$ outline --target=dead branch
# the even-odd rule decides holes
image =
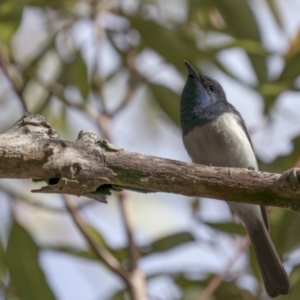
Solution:
[[[35,181],[45,181],[47,185],[33,192],[68,194],[79,196],[83,195],[99,200],[104,200],[103,194],[108,194],[111,189],[126,189],[144,192],[162,192],[219,199],[228,201],[249,203],[290,208],[299,212],[300,204],[300,169],[294,168],[282,174],[276,174],[244,169],[211,167],[166,159],[129,152],[114,146],[105,140],[99,140],[94,132],[79,133],[78,140],[74,141],[61,140],[53,128],[45,121],[44,117],[27,113],[6,132],[0,135],[0,178],[31,178]]]

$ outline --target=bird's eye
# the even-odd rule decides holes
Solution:
[[[216,87],[213,85],[209,85],[209,90],[212,92],[216,92]]]

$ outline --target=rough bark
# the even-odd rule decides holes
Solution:
[[[6,132],[0,135],[0,178],[31,178],[35,181],[44,181],[48,184],[40,189],[32,192],[57,193],[71,194],[79,196],[84,195],[104,202],[103,194],[109,194],[110,189],[127,189],[145,192],[162,192],[219,199],[230,201],[284,207],[299,211],[300,207],[300,169],[292,169],[281,175],[244,169],[211,167],[166,159],[129,152],[114,146],[105,140],[100,140],[94,132],[79,133],[78,140],[74,141],[60,140],[59,136],[45,120],[42,116],[26,114]]]

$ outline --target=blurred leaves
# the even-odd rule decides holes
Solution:
[[[289,300],[297,300],[299,299],[300,289],[300,264],[293,269],[293,270],[290,276],[290,280],[293,287],[290,292],[290,293],[288,297]]]
[[[247,39],[252,40],[257,42],[261,42],[260,32],[256,21],[253,13],[248,4],[248,1],[244,0],[227,0],[219,1],[215,0],[214,3],[221,14],[225,22],[229,32],[238,39]],[[267,81],[267,70],[266,61],[264,57],[260,55],[253,54],[249,54],[250,59],[254,70],[257,76],[258,81],[263,83]]]
[[[72,1],[66,0],[22,0],[21,2],[18,0],[1,0],[0,5],[0,40],[4,41],[5,43],[9,43],[13,35],[16,31],[20,25],[23,12],[25,7],[32,6],[38,6],[44,8],[66,8],[70,7],[70,2]]]
[[[260,94],[264,100],[265,113],[269,115],[277,98],[285,91],[295,89],[295,83],[299,78],[300,52],[300,30],[291,38],[285,54],[278,50],[269,50],[262,41],[262,33],[254,9],[258,9],[255,2],[246,0],[195,0],[183,1],[182,10],[187,9],[180,18],[174,18],[170,9],[170,18],[164,18],[161,1],[136,1],[136,9],[125,9],[126,4],[107,5],[110,2],[57,0],[2,0],[0,4],[0,50],[7,54],[26,90],[27,85],[36,82],[35,75],[41,71],[41,66],[49,52],[54,52],[59,59],[59,69],[48,82],[61,83],[44,95],[44,99],[32,88],[29,101],[37,97],[37,109],[43,110],[48,120],[55,120],[55,127],[64,126],[69,107],[67,102],[79,97],[69,98],[58,105],[53,99],[67,96],[74,86],[80,93],[82,100],[95,109],[103,107],[103,103],[94,105],[89,96],[98,93],[102,95],[111,77],[129,73],[140,82],[146,82],[149,93],[160,108],[174,124],[179,125],[179,111],[180,95],[172,89],[162,84],[151,83],[149,78],[139,73],[138,61],[147,48],[157,53],[161,62],[171,64],[179,73],[183,73],[183,60],[187,59],[200,70],[207,72],[216,69],[235,81]],[[74,257],[92,260],[97,260],[96,256],[90,251],[59,245],[39,249],[24,227],[14,222],[10,235],[6,252],[0,240],[0,280],[9,271],[12,287],[21,299],[54,299],[38,261],[39,251],[52,250],[66,253]],[[18,65],[14,56],[12,38],[21,23],[24,10],[36,5],[43,13],[48,32],[48,41],[38,46],[35,56],[22,66]],[[281,256],[299,247],[300,240],[298,232],[300,227],[299,215],[290,211],[276,209],[271,212],[271,234],[276,248]],[[139,248],[140,257],[146,257],[156,253],[162,253],[195,241],[194,236],[187,231],[183,231],[158,238]],[[256,83],[250,83],[237,76],[233,66],[224,63],[220,58],[223,50],[229,51],[239,49],[246,54],[250,62],[250,67],[256,79]],[[176,284],[182,289],[182,300],[195,300],[215,275],[204,274],[204,279],[195,280],[183,275],[174,276]],[[220,284],[211,299],[241,299],[250,300],[258,298],[238,286],[230,275]],[[260,163],[261,169],[274,172],[282,172],[294,166],[300,155],[300,137],[296,135],[293,141],[294,149],[289,155],[277,157],[272,163]],[[96,54],[86,55],[85,42],[89,39],[83,39],[79,42],[73,37],[72,28],[78,23],[91,26],[93,31],[92,36]],[[98,56],[102,46],[109,43],[111,56],[106,57],[113,59],[113,52],[117,53],[118,66],[109,75],[103,74],[98,65]],[[100,247],[106,247],[125,267],[128,259],[127,248],[114,249],[107,244],[100,231],[89,225],[88,230]],[[210,223],[206,225],[227,235],[245,235],[246,231],[239,223]],[[279,9],[275,0],[265,0],[266,8],[274,19],[279,29],[286,35]],[[300,270],[298,265],[292,272],[291,278],[293,286],[289,299],[299,299]],[[274,56],[282,60],[282,67],[277,77],[273,75],[266,62]],[[254,276],[261,282],[261,276],[253,250],[250,246],[250,264]],[[126,291],[118,291],[112,299],[124,299]],[[88,27],[75,33],[79,36],[88,35]],[[199,208],[199,201],[194,201],[193,206],[195,218]],[[108,25],[107,15],[116,19]],[[96,83],[90,84],[92,78],[101,78]],[[128,24],[118,26],[119,18]],[[43,72],[51,71],[51,62]],[[88,67],[83,57],[90,59]],[[65,34],[63,43],[59,38]],[[152,69],[150,63],[146,68]]]
[[[278,253],[281,256],[291,251],[300,246],[300,235],[298,234],[300,226],[300,221],[299,214],[294,211],[274,208],[270,214],[271,236]]]
[[[183,296],[182,299],[187,300],[191,300],[198,299],[201,295],[201,293],[206,286],[211,282],[215,275],[211,275],[207,277],[203,280],[196,280],[187,278],[185,275],[180,275],[174,280],[181,288],[183,292]],[[229,299],[232,300],[256,300],[257,298],[249,292],[237,286],[235,281],[222,281],[222,282],[215,291],[212,299],[219,300]]]
[[[83,99],[86,100],[89,91],[89,87],[86,64],[79,53],[77,53],[75,57],[72,61],[65,63],[63,63],[62,70],[62,72],[58,81],[60,83],[64,86],[73,85],[78,88],[80,92]]]
[[[9,42],[13,35],[17,29],[21,20],[22,15],[23,11],[23,6],[16,3],[16,1],[1,1],[0,6],[0,41]]]
[[[171,90],[161,85],[152,84],[148,84],[149,88],[150,88],[154,98],[160,107],[166,114],[175,124],[179,125],[179,99],[180,99],[179,95],[174,92]]]
[[[155,241],[150,245],[149,246],[149,250],[145,253],[149,254],[151,253],[158,252],[167,251],[182,244],[190,242],[195,240],[193,236],[190,232],[182,232],[180,233],[172,234],[168,236],[159,239]]]
[[[5,257],[11,279],[11,283],[19,297],[24,300],[54,300],[55,297],[47,283],[45,276],[39,264],[39,249],[27,231],[22,226],[15,222],[14,221],[11,230]]]
[[[291,42],[290,47],[285,56],[285,66],[282,71],[281,75],[279,77],[278,81],[291,81],[293,82],[295,78],[299,76],[299,68],[297,67],[300,61],[300,48],[299,44],[300,40],[300,32],[299,30],[297,34]]]
[[[205,222],[205,224],[217,230],[221,231],[225,233],[233,234],[242,235],[244,236],[246,233],[246,231],[244,227],[240,224],[231,222],[225,223],[213,223]]]
[[[0,282],[4,276],[6,272],[5,260],[4,251],[3,245],[1,240],[1,236],[0,239]]]
[[[270,10],[272,15],[276,21],[279,27],[282,28],[283,26],[281,18],[278,7],[277,6],[276,0],[268,0],[266,1],[269,6]]]
[[[118,291],[117,293],[110,298],[110,300],[123,300],[127,298],[125,298],[126,296],[126,292],[122,291]]]
[[[285,156],[279,156],[272,162],[268,164],[260,163],[261,169],[265,171],[280,173],[282,173],[287,170],[294,166],[299,158],[300,154],[300,136],[297,136],[292,142],[294,146],[294,147],[291,153]]]
[[[58,246],[54,246],[42,247],[41,250],[48,251],[54,251],[64,253],[80,258],[92,260],[97,260],[97,258],[95,254],[91,251],[82,250],[67,246],[60,245],[62,246],[56,245]]]
[[[217,299],[230,299],[235,300],[233,299],[240,300],[240,299],[247,300],[256,300],[257,298],[252,294],[248,291],[244,289],[239,287],[234,281],[232,282],[223,281],[215,292],[214,295]]]
[[[142,50],[146,48],[150,48],[154,50],[162,56],[168,62],[172,64],[179,69],[183,69],[183,60],[188,58],[191,63],[195,61],[201,55],[201,51],[197,48],[195,42],[191,36],[185,32],[180,28],[175,28],[171,29],[163,27],[155,22],[150,20],[146,20],[137,16],[130,16],[128,18],[133,28],[137,29],[140,35],[141,41],[139,48]]]
[[[140,247],[140,251],[139,255],[143,257],[149,255],[159,252],[163,252],[171,250],[176,247],[187,243],[195,241],[194,236],[189,232],[180,232],[178,233],[172,234],[158,239],[149,244]],[[66,253],[76,257],[85,259],[94,260],[98,259],[92,251],[83,250],[61,245],[53,247],[53,246],[42,248],[46,250],[61,252]],[[123,248],[117,249],[112,248],[107,245],[99,232],[95,228],[89,227],[95,240],[101,246],[107,248],[122,264],[127,258],[127,248]]]
[[[94,241],[100,246],[103,247],[108,248],[108,246],[106,244],[105,240],[100,232],[93,227],[89,225],[86,225],[88,230],[89,234]]]

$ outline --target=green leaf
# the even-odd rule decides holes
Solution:
[[[171,63],[175,66],[180,70],[183,70],[183,62],[186,58],[192,63],[196,63],[196,60],[204,53],[196,47],[195,38],[190,34],[188,33],[190,29],[193,33],[192,28],[188,27],[186,29],[182,27],[174,28],[170,29],[162,26],[150,20],[146,20],[140,17],[134,16],[127,17],[132,25],[140,34],[141,40],[140,48],[151,48],[164,57],[165,60]]]
[[[210,13],[214,8],[212,1],[202,0],[189,0],[188,2],[189,6],[188,15],[188,22],[195,23],[200,23],[201,29],[208,30],[215,30],[215,28],[212,24],[210,17]]]
[[[300,156],[300,136],[295,138],[292,142],[294,146],[294,148],[291,153],[285,156],[281,156],[277,157],[274,161],[268,164],[261,162],[260,163],[260,169],[264,171],[280,173],[282,173],[287,170],[291,168],[295,165],[298,160]]]
[[[272,15],[280,28],[283,28],[283,26],[280,14],[279,13],[277,5],[276,0],[267,0],[267,3],[272,14]]]
[[[291,289],[287,299],[290,300],[297,300],[299,299],[300,289],[300,265],[299,265],[295,267],[291,273],[290,278],[291,285]]]
[[[128,298],[125,298],[126,292],[127,291],[118,291],[116,294],[111,296],[110,299],[111,300],[123,300]]]
[[[21,19],[23,10],[23,6],[19,4],[13,3],[13,1],[5,2],[0,3],[0,40],[2,40],[5,42],[9,42],[19,26]]]
[[[223,281],[217,289],[214,294],[215,298],[221,300],[225,299],[236,300],[256,300],[257,298],[252,294],[248,291],[241,288],[234,281],[226,282],[228,281]]]
[[[177,125],[179,125],[179,113],[180,99],[180,95],[177,94],[171,90],[161,85],[149,84],[149,86],[154,97],[154,98],[160,107],[173,122]]]
[[[243,235],[243,237],[246,233],[246,231],[244,227],[240,224],[231,222],[225,223],[213,223],[205,222],[205,224],[213,228],[226,233],[233,234]]]
[[[299,67],[298,67],[300,63],[300,52],[292,58],[288,60],[286,60],[285,66],[278,80],[279,81],[287,81],[288,84],[293,82],[295,78],[297,78],[299,75]]]
[[[221,14],[228,28],[229,32],[237,38],[240,39],[247,39],[256,41],[261,43],[261,39],[259,30],[258,25],[254,16],[246,0],[225,0],[221,1],[215,0],[214,4]]]
[[[45,276],[39,265],[39,249],[29,234],[22,226],[15,222],[12,227],[6,252],[6,260],[11,280],[11,283],[19,297],[24,300],[54,300],[55,297],[47,283]]]
[[[268,53],[263,47],[261,43],[259,42],[248,39],[237,39],[237,40],[228,45],[229,46],[222,47],[222,49],[227,49],[235,47],[239,47],[246,51],[249,54],[253,54],[265,57]]]
[[[104,238],[97,229],[96,230],[93,226],[87,225],[86,224],[87,230],[88,228],[89,233],[93,239],[99,246],[103,247],[108,248],[108,247]]]
[[[6,271],[5,259],[4,250],[1,239],[0,237],[0,282],[1,280],[5,275]]]
[[[269,83],[261,84],[258,88],[258,90],[263,97],[271,97],[274,99],[281,93],[285,91],[290,88],[292,88],[292,84],[289,85],[289,84],[282,82],[271,82],[273,83]]]
[[[182,244],[190,242],[195,241],[194,237],[191,233],[187,232],[180,232],[182,233],[178,233],[167,236],[159,239],[155,241],[150,245],[146,248],[150,248],[143,251],[143,252],[149,254],[155,252],[160,252],[167,251]]]
[[[203,289],[204,288],[200,288],[202,287],[194,285],[196,286],[189,286],[183,290],[183,294],[181,299],[184,300],[191,300],[198,299]]]
[[[246,0],[223,0],[221,1],[215,0],[214,3],[216,7],[219,11],[223,18],[227,26],[228,30],[232,35],[238,39],[252,40],[257,42],[261,42],[261,38],[258,25],[255,18],[253,13],[248,4]],[[263,56],[256,54],[248,54],[257,77],[259,82],[267,82],[267,69],[266,60]]]
[[[300,221],[299,214],[294,211],[282,209],[274,208],[269,215],[271,228],[271,236],[275,246],[279,255],[282,256],[286,253],[291,251],[295,249],[300,246],[300,235],[298,234],[298,230],[300,227]]]
[[[70,2],[71,3],[73,2],[69,0],[25,0],[19,1],[21,0],[1,0],[1,2],[6,3],[4,2],[9,2],[16,6],[20,6],[23,8],[26,6],[36,6],[43,7],[47,9],[48,7],[55,8],[61,8],[68,7]]]
[[[198,280],[190,279],[182,275],[178,276],[175,280],[176,284],[182,289],[183,295],[182,299],[187,300],[191,300],[199,298],[201,295],[201,291],[212,281],[215,276],[214,273],[203,280]],[[217,300],[217,299],[222,300],[226,299],[235,300],[253,300],[258,299],[249,292],[237,286],[235,281],[222,281],[214,292],[212,299]]]
[[[300,40],[300,32],[299,30],[297,34],[290,43],[289,49],[285,55],[285,66],[282,71],[277,81],[283,81],[289,84],[292,84],[295,78],[299,77],[299,68],[297,68],[297,67],[300,62],[300,44],[299,46]]]
[[[63,85],[65,86],[69,85],[73,85],[77,87],[81,93],[83,99],[86,99],[88,95],[89,89],[88,77],[86,64],[79,53],[78,53],[73,61],[69,63],[63,64],[63,68],[62,72],[58,81]]]
[[[74,256],[80,258],[92,260],[96,260],[98,259],[95,254],[91,251],[87,251],[78,249],[72,247],[66,246],[60,245],[62,246],[53,246],[45,247],[41,248],[41,250],[46,251],[53,251],[60,252]]]
[[[99,260],[99,258],[92,252],[94,251],[77,249],[72,247],[62,245],[55,246],[43,247],[42,250],[47,251],[55,251],[60,252],[74,256],[79,258],[91,260]],[[127,259],[128,253],[127,249],[126,248],[116,249],[108,248],[108,249],[113,256],[122,263]]]
[[[87,227],[91,236],[98,245],[105,248],[117,259],[121,262],[123,262],[126,258],[127,260],[127,249],[125,248],[117,249],[113,249],[108,246],[104,238],[98,230],[93,227],[89,225],[87,225]],[[78,253],[82,258],[85,254],[87,257],[88,258],[90,258],[95,255],[89,251],[89,252],[84,253],[82,250],[80,254],[80,252]],[[96,259],[98,259],[97,256]],[[73,255],[75,254],[74,252]]]
[[[100,248],[101,247],[106,248],[112,255],[122,263],[123,261],[127,259],[128,254],[126,248],[116,249],[114,249],[108,246],[104,238],[100,232],[97,229],[90,225],[86,224],[86,228],[87,228],[90,235]],[[43,250],[46,250],[62,252],[76,257],[85,259],[94,260],[99,260],[99,258],[95,255],[93,251],[88,249],[89,250],[76,249],[76,248],[63,245],[56,245],[58,246],[54,246],[44,247]]]
[[[182,232],[166,236],[155,241],[152,244],[141,247],[140,256],[145,256],[151,254],[155,252],[160,252],[167,251],[182,244],[190,242],[195,241],[194,237],[188,232]],[[69,254],[76,257],[85,259],[94,260],[98,260],[98,258],[92,251],[88,251],[74,248],[67,246],[52,246],[43,248],[43,250],[57,251]],[[90,232],[97,243],[103,247],[107,248],[113,256],[117,259],[122,263],[128,259],[128,253],[127,248],[113,249],[108,247],[103,239],[99,233],[94,228],[90,227]]]

